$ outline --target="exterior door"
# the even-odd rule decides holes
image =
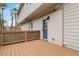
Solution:
[[[48,20],[43,20],[43,38],[46,39],[48,38]]]

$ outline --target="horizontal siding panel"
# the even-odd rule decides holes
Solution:
[[[74,19],[70,19],[63,22],[65,23],[69,23],[74,22],[79,22],[79,18],[75,18],[75,21]]]
[[[68,33],[66,34],[70,33],[75,34],[79,34],[79,30],[78,32],[76,31],[70,31],[64,30],[64,33]]]
[[[79,10],[78,6],[79,7],[78,5],[76,9],[75,7],[66,11],[65,9],[64,12],[65,10],[64,14],[71,13]]]
[[[65,17],[74,16],[75,15],[79,15],[79,8],[75,13],[74,11],[70,13],[67,13],[63,16]]]
[[[67,40],[67,39],[70,40],[70,39],[74,40],[79,41],[79,37],[72,36],[74,37],[68,36],[64,36],[64,39]]]
[[[74,34],[72,33],[79,33],[79,29],[64,29],[64,32],[70,33]]]
[[[64,11],[68,11],[69,9],[73,9],[79,7],[79,4],[75,3],[71,4],[73,3],[64,5]]]
[[[73,4],[70,3],[66,3],[65,5],[64,3],[64,8],[66,8],[70,6],[71,5]]]
[[[64,30],[65,33],[73,33],[71,34],[75,33],[79,33],[79,30]]]
[[[79,40],[79,36],[72,36],[74,37],[66,35],[65,34],[64,39],[68,40],[70,39],[74,40],[72,39]]]
[[[64,8],[64,11],[67,11],[63,13],[65,13],[72,12],[70,11],[75,11],[79,9],[78,6],[79,8],[79,4],[74,6],[73,6],[70,8]]]
[[[78,29],[79,27],[79,25],[64,25],[64,29],[65,28],[69,29],[67,28],[72,29],[76,29],[74,28]]]
[[[76,33],[74,32],[79,33],[79,29],[72,29],[66,28],[63,30],[67,32],[71,32]]]
[[[78,19],[79,17],[79,15],[74,15],[73,17],[69,16],[68,17],[64,17],[64,20],[69,20],[72,19],[70,20],[74,19]]]
[[[65,37],[65,42],[67,42],[74,43],[78,45],[79,44],[79,40],[76,41],[75,39],[71,39],[67,40],[69,38],[66,39]]]
[[[72,39],[70,42],[70,38],[68,42],[66,38],[65,41],[66,45],[71,45],[75,47],[78,47],[79,49],[79,44],[78,46],[79,43],[75,41],[75,43]]]
[[[66,43],[66,47],[74,49],[79,51],[79,4],[73,4],[75,3],[71,4],[64,4],[64,42]]]
[[[78,37],[79,35],[79,33],[64,33],[64,35],[74,36]]]
[[[74,47],[79,48],[79,46],[76,42],[75,44],[71,41],[72,42],[68,41],[65,41],[66,44],[68,44],[68,47],[70,45]]]
[[[63,25],[79,25],[79,22],[68,22]]]
[[[73,49],[79,51],[79,48],[75,47],[72,45],[66,45],[65,47]]]
[[[66,42],[72,45],[77,46],[79,47],[78,45],[79,43],[78,39],[77,41],[70,39],[69,40],[69,41],[65,39],[65,43]],[[75,43],[75,44],[74,45],[74,43]]]

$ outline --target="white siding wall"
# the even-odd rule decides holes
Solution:
[[[31,30],[40,30],[41,32],[41,39],[43,39],[43,29],[42,31],[43,27],[43,20],[44,20],[49,16],[50,16],[50,20],[48,20],[48,40],[47,38],[48,42],[49,42],[62,46],[62,10],[58,10],[60,11],[57,11],[48,15],[45,16],[39,19],[32,21],[33,25],[33,29]],[[52,40],[52,38],[55,38],[55,40]]]
[[[74,4],[64,4],[64,42],[66,45],[66,47],[74,49],[79,51],[79,4],[72,3]]]
[[[41,17],[40,19],[33,21],[32,20],[33,26],[33,30],[41,30],[42,28],[42,22]]]
[[[58,10],[60,11],[57,11],[51,14],[50,16],[50,20],[48,22],[48,33],[49,37],[48,35],[48,41],[55,44],[62,46],[62,10]],[[51,40],[54,38],[56,40]]]
[[[20,25],[21,30],[29,30],[29,23],[27,23],[25,24],[21,26]]]

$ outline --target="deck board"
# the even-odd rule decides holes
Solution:
[[[2,55],[6,56],[7,54],[8,56],[7,51],[9,54],[8,50],[8,47],[10,46],[6,46]]]
[[[11,47],[12,54],[11,52],[12,57],[13,56],[15,55],[14,46],[13,44]]]
[[[5,48],[5,46],[2,46],[0,50],[0,55],[2,56],[4,52]]]
[[[14,44],[15,52],[15,56],[19,56],[20,54],[18,50],[18,46],[17,48],[16,44]]]
[[[29,53],[30,50],[28,44],[25,43],[23,46],[25,52],[27,56],[32,55],[32,52]],[[26,49],[26,47],[27,47],[27,48]]]
[[[11,45],[8,45],[7,53],[8,51],[7,56],[9,56],[11,55],[11,50],[10,49]]]
[[[62,55],[67,56],[65,55],[69,56],[73,56],[71,55],[78,56],[79,56],[79,51],[77,51],[70,49],[62,47],[52,44],[49,43],[45,41],[41,40],[33,40],[35,41],[31,41],[19,43],[9,45],[3,46],[0,48],[0,56],[64,56]]]

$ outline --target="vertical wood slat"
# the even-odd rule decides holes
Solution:
[[[25,41],[25,31],[15,31],[11,30],[13,31],[9,30],[11,31],[4,31],[3,34],[4,37],[2,38],[4,39],[3,43],[6,44],[14,43],[19,42]]]
[[[13,31],[9,30],[11,31],[6,30],[8,31],[3,31],[2,36],[3,34],[3,44],[7,44],[20,42],[30,40],[40,39],[40,31],[39,30],[35,30],[23,31],[17,31],[11,30]],[[0,34],[0,36],[1,36],[1,35]],[[1,41],[0,40],[0,42],[1,42]]]
[[[27,31],[27,38],[25,39],[30,40],[40,39],[40,30],[31,30]]]

